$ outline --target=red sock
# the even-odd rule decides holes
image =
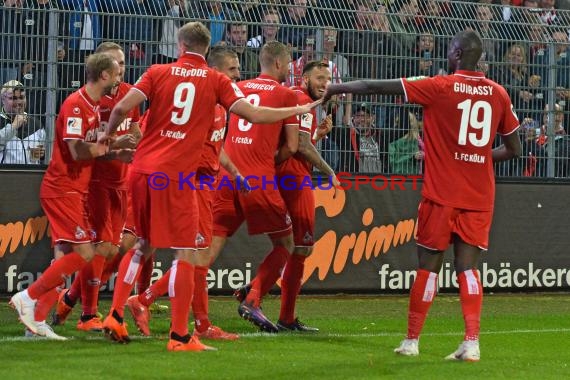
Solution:
[[[148,307],[159,297],[165,295],[168,291],[169,281],[171,270],[169,269],[163,276],[156,281],[148,288],[145,291],[138,295],[138,300],[144,305]]]
[[[297,297],[300,290],[306,256],[295,254],[291,254],[287,262],[283,274],[281,285],[281,307],[279,321],[289,324],[294,322],[295,318],[295,306]]]
[[[81,271],[80,271],[76,273],[76,274],[68,292],[66,296],[67,298],[75,304],[77,301],[81,296],[81,282],[82,284],[81,275]]]
[[[143,259],[143,253],[139,250],[130,249],[124,256],[121,261],[115,285],[111,311],[116,311],[120,317],[124,317],[124,307],[127,300],[131,293],[141,268],[141,262]]]
[[[250,283],[251,287],[249,292],[246,297],[245,301],[246,303],[254,305],[255,307],[259,307],[261,298],[260,295],[261,282],[257,275]]]
[[[59,259],[54,261],[54,263],[47,268],[44,272],[28,289],[28,293],[31,299],[37,300],[43,294],[60,285],[62,279],[81,269],[86,263],[88,262],[75,252],[71,252]]]
[[[151,284],[151,280],[153,271],[154,263],[154,255],[150,255],[144,262],[142,266],[140,274],[136,284],[136,294],[142,294]]]
[[[256,277],[260,279],[260,298],[266,295],[280,277],[283,269],[290,255],[289,251],[285,248],[281,246],[277,246],[270,252],[259,266]]]
[[[208,287],[206,279],[209,267],[203,266],[195,266],[194,275],[194,289],[192,305],[192,309],[195,320],[195,327],[197,331],[202,332],[208,329],[211,325],[208,316]]]
[[[34,319],[38,322],[45,321],[51,309],[55,304],[58,301],[59,291],[58,287],[57,287],[50,290],[39,297],[35,306],[34,315]]]
[[[107,283],[109,279],[114,272],[118,271],[119,266],[122,259],[122,255],[116,254],[109,260],[105,262],[105,264],[102,275],[101,276],[101,284],[103,284]]]
[[[96,254],[89,264],[85,266],[80,272],[81,280],[81,291],[82,311],[82,315],[95,315],[97,312],[97,306],[99,290],[101,283],[101,277],[105,263],[105,257],[100,255]]]
[[[174,260],[170,274],[168,290],[171,303],[171,311],[172,315],[171,326],[171,331],[182,337],[188,335],[188,321],[193,294],[194,282],[194,267],[189,263],[179,260]]]
[[[430,307],[433,302],[437,291],[437,273],[430,272],[422,269],[418,269],[416,278],[412,287],[410,294],[408,317],[408,330],[407,339],[418,339],[422,329]]]
[[[481,308],[482,309],[483,290],[477,271],[470,269],[459,274],[458,279],[460,294],[460,299],[465,325],[465,333],[464,340],[479,340]]]

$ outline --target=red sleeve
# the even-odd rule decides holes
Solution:
[[[85,137],[89,124],[85,117],[84,112],[77,104],[69,104],[69,107],[63,107],[60,111],[59,117],[61,118],[63,122],[62,139],[65,140],[73,139],[78,140],[85,140]]]
[[[299,116],[299,131],[312,135],[312,130],[314,115],[310,112]],[[295,91],[297,98],[297,105],[303,105],[311,102],[309,98],[303,93],[299,91]]]
[[[152,71],[153,73],[155,67],[151,66],[141,77],[139,81],[134,85],[134,89],[135,88],[143,93],[147,99],[147,100],[150,99],[151,95],[151,91],[153,87],[152,84],[152,76],[153,78]]]
[[[217,73],[218,87],[218,103],[223,105],[225,109],[229,111],[235,102],[245,97],[241,89],[226,76],[213,70],[211,72]]]
[[[437,97],[439,90],[443,87],[443,83],[438,83],[440,77],[411,77],[407,78],[402,78],[401,80],[404,88],[406,100],[406,102],[423,105],[430,105]]]
[[[283,107],[296,107],[298,103],[297,96],[294,91],[288,88],[284,87],[283,99],[285,99]],[[294,125],[298,126],[299,124],[299,117],[297,116],[292,116],[284,120],[283,125]]]

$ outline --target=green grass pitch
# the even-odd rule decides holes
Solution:
[[[80,309],[78,304],[66,325],[55,328],[56,333],[72,338],[65,342],[23,338],[23,326],[17,322],[16,313],[8,307],[6,298],[0,305],[0,379],[269,379],[471,379],[570,379],[570,294],[524,294],[520,295],[485,295],[481,328],[481,361],[477,363],[451,362],[442,359],[454,351],[462,340],[463,325],[458,295],[439,295],[434,302],[420,341],[420,357],[402,357],[394,354],[393,350],[403,338],[406,328],[407,296],[376,296],[354,297],[345,296],[301,297],[297,306],[300,319],[321,329],[320,333],[311,335],[281,334],[272,335],[258,333],[254,327],[237,316],[237,302],[228,297],[212,297],[210,304],[210,317],[216,324],[229,331],[241,333],[241,338],[234,342],[205,341],[219,351],[194,353],[186,352],[170,353],[165,350],[169,324],[169,313],[154,314],[151,323],[152,337],[140,337],[127,311],[127,321],[133,341],[125,346],[108,341],[100,334],[79,332],[75,328]],[[279,312],[279,299],[271,295],[264,302],[264,310],[267,316],[275,320]],[[110,301],[102,300],[100,310],[106,313]]]

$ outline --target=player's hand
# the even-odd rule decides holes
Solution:
[[[239,190],[242,194],[246,195],[250,193],[252,189],[251,185],[248,183],[247,178],[243,177],[242,175],[238,173],[235,179],[237,186]]]
[[[124,149],[126,148],[131,149],[136,147],[137,140],[134,135],[130,134],[128,134],[117,137],[111,145],[111,149]]]
[[[325,136],[331,131],[333,127],[332,116],[331,114],[328,114],[325,119],[321,122],[317,128],[317,140],[321,139]]]
[[[130,163],[132,162],[134,157],[135,151],[134,149],[130,149],[127,148],[123,149],[119,149],[116,154],[116,159],[122,162],[126,163]]]
[[[298,106],[297,107],[298,110],[296,114],[299,115],[305,114],[310,112],[312,109],[316,107],[322,103],[322,99],[320,99],[318,100],[304,105]]]
[[[98,132],[97,137],[97,143],[100,144],[111,145],[115,141],[116,137],[109,135],[105,132]]]

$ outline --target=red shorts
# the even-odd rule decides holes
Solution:
[[[138,236],[135,225],[132,204],[132,198],[130,192],[131,191],[127,191],[126,208],[126,217],[125,224],[122,231],[130,233],[135,236]]]
[[[148,186],[148,175],[131,171],[130,185],[132,200],[133,213],[136,229],[140,237],[148,240],[151,247],[158,248],[187,249],[197,249],[197,244],[199,215],[197,205],[196,192],[186,188],[182,190],[178,190],[178,183],[173,181],[164,190],[155,190]]]
[[[70,194],[63,197],[51,198],[40,198],[41,205],[49,221],[52,245],[63,242],[68,242],[74,244],[90,243],[96,238],[95,234],[90,225],[87,209],[87,195],[79,194]]]
[[[110,187],[93,185],[90,189],[88,200],[89,219],[91,225],[95,231],[97,236],[97,242],[109,242],[117,246],[120,244],[121,236],[125,223],[126,218],[127,198],[127,191]]]
[[[457,235],[466,243],[487,251],[488,245],[488,241],[493,214],[493,211],[479,211],[460,209],[435,203],[423,197],[419,205],[418,214],[417,244],[429,249],[442,251],[447,249],[453,238],[453,234]]]
[[[284,202],[279,192],[276,188],[259,189],[254,190],[249,193],[244,195],[237,190],[231,189],[227,186],[222,186],[216,193],[213,206],[213,221],[214,227],[213,232],[214,236],[232,236],[245,219],[247,223],[248,229],[248,234],[253,235],[266,233],[276,237],[280,237],[285,236],[291,233],[291,219]]]
[[[294,189],[279,189],[291,217],[295,246],[302,247],[312,247],[314,243],[315,213],[315,200],[313,190],[305,186],[298,186]]]
[[[202,248],[209,247],[211,243],[213,227],[213,219],[212,210],[215,190],[204,188],[196,191],[199,214],[198,229],[200,243],[197,247]]]

